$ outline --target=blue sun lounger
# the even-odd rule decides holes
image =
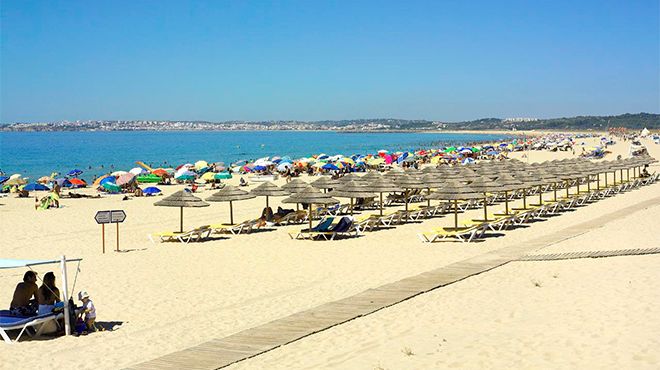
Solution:
[[[8,310],[0,310],[0,335],[5,342],[8,343],[17,342],[26,331],[28,327],[32,327],[51,321],[55,321],[64,317],[62,313],[51,313],[38,316],[23,317],[12,315]],[[11,340],[6,331],[21,330],[14,341]],[[31,337],[38,337],[41,335],[41,331],[44,326],[42,324],[37,330],[36,334]]]

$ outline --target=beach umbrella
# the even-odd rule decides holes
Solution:
[[[314,187],[318,189],[325,189],[323,190],[331,189],[335,187],[339,186],[340,182],[337,180],[335,180],[325,176],[323,176],[316,180],[314,181],[310,184]]]
[[[215,193],[210,197],[205,200],[212,202],[229,202],[230,208],[230,224],[234,225],[233,224],[233,201],[249,199],[256,197],[254,195],[230,185],[225,185],[222,189]]]
[[[0,176],[0,184],[2,184],[8,180],[9,180],[9,177],[7,176]]]
[[[108,175],[103,175],[99,177],[94,181],[92,186],[95,188],[100,186],[102,181],[105,179],[111,177]]]
[[[442,180],[439,176],[430,174],[426,174],[421,177],[421,181],[425,184],[427,191],[427,197],[431,193],[430,189],[433,188],[438,188],[444,185],[445,181],[446,180]],[[427,205],[430,206],[430,199],[427,199]]]
[[[45,184],[52,181],[53,179],[51,177],[47,176],[41,176],[37,181],[37,183],[40,183]]]
[[[149,195],[153,195],[161,193],[161,191],[159,188],[155,187],[148,187],[143,190],[143,192],[144,194]]]
[[[455,228],[458,229],[458,200],[466,200],[482,198],[484,196],[478,193],[467,185],[465,185],[455,180],[451,180],[447,182],[435,192],[428,196],[432,199],[439,199],[451,201],[453,200],[454,204],[454,214]]]
[[[232,178],[232,174],[228,172],[218,172],[220,173],[216,173],[214,177],[216,179],[230,179]]]
[[[102,185],[105,183],[115,183],[115,178],[111,176],[107,176],[100,180],[99,184]]]
[[[206,161],[202,160],[195,162],[194,167],[194,168],[196,171],[200,171],[205,169],[208,168],[208,164]]]
[[[180,207],[180,232],[183,232],[183,208],[186,207],[205,207],[210,205],[205,202],[200,198],[194,196],[190,191],[180,190],[171,195],[160,200],[154,203],[155,206]]]
[[[148,172],[144,169],[140,167],[135,167],[137,168],[133,168],[128,172],[137,176],[138,175],[143,174]]]
[[[87,184],[84,180],[77,178],[73,178],[69,180],[65,179],[62,179],[65,181],[62,183],[67,184],[65,183],[68,182],[73,185],[77,187],[83,187],[87,186]],[[61,186],[65,186],[63,184],[59,185]]]
[[[286,203],[295,203],[306,204],[308,205],[309,213],[308,220],[309,218],[309,229],[311,232],[312,226],[312,209],[314,204],[327,206],[327,205],[339,203],[339,201],[333,198],[327,193],[322,193],[317,189],[309,185],[307,188],[286,198],[281,202]]]
[[[83,172],[82,170],[78,169],[73,169],[67,173],[67,176],[74,177],[76,177],[82,174]]]
[[[404,189],[404,193],[405,211],[408,212],[408,191],[412,189],[423,189],[428,188],[421,179],[408,175],[407,175],[397,177],[394,181],[397,186]]]
[[[250,191],[251,194],[255,196],[266,196],[266,208],[270,207],[269,206],[269,197],[274,196],[285,196],[290,194],[289,192],[279,187],[271,182],[264,182],[258,186]]]
[[[131,183],[135,180],[135,175],[127,172],[117,178],[116,183],[117,185],[122,186],[127,185]]]
[[[395,192],[401,189],[392,181],[383,177],[382,178],[377,179],[369,184],[369,188],[372,192],[379,193],[380,197],[380,215],[383,216],[383,193]]]
[[[111,176],[118,177],[122,176],[123,175],[129,173],[126,171],[116,171],[111,173]]]
[[[326,170],[337,170],[340,168],[335,165],[336,164],[329,163],[327,163],[320,167],[323,169]]]
[[[102,183],[102,187],[107,191],[112,193],[116,193],[121,192],[121,187],[116,184],[117,183],[111,182],[104,182],[106,183]]]
[[[158,183],[162,181],[162,177],[159,176],[154,174],[144,174],[136,177],[136,181],[139,183]]]
[[[335,188],[330,192],[330,196],[339,197],[350,198],[350,212],[353,216],[353,200],[356,198],[371,198],[375,196],[375,192],[372,191],[366,187],[361,183],[351,180],[341,184],[339,187]]]
[[[24,185],[22,189],[28,191],[47,191],[52,190],[46,186],[42,184],[36,183],[29,183],[29,184]]]
[[[287,170],[288,169],[292,168],[294,166],[289,162],[285,162],[278,164],[278,166],[276,168],[278,171],[283,172]]]
[[[159,177],[165,177],[169,176],[169,173],[164,169],[160,168],[152,171],[151,174],[152,174]]]
[[[473,178],[469,185],[475,192],[483,193],[484,201],[484,216],[483,221],[489,221],[488,217],[487,208],[488,199],[487,192],[494,192],[500,189],[495,185],[491,179],[486,177],[481,176],[479,177]]]
[[[211,172],[205,172],[201,177],[201,179],[208,182],[209,181],[214,181],[215,179],[215,173]]]
[[[284,184],[281,188],[293,194],[301,191],[311,185],[302,180],[298,179],[293,179],[288,183]]]
[[[382,178],[382,176],[379,172],[375,171],[370,171],[361,177],[361,180],[366,181],[364,182],[370,183],[374,181]]]
[[[499,174],[495,181],[495,184],[500,192],[504,192],[505,196],[505,214],[509,216],[508,192],[513,190],[517,190],[523,188],[524,186],[522,182],[516,179],[507,173]]]
[[[8,186],[19,185],[23,185],[27,184],[27,180],[23,179],[25,178],[17,177],[10,177],[10,179],[4,182],[4,185],[10,185]]]

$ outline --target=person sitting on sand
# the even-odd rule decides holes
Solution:
[[[246,186],[248,185],[246,181],[242,176],[239,181],[239,186]]]
[[[36,294],[38,306],[38,313],[39,315],[51,313],[54,307],[55,303],[61,301],[60,297],[60,293],[59,289],[55,286],[55,276],[53,272],[49,272],[44,275],[42,285],[38,289]]]
[[[650,174],[647,169],[648,167],[648,165],[645,165],[640,175],[642,178],[646,178],[650,177]]]
[[[143,190],[138,186],[135,190],[134,192],[134,196],[136,197],[140,197],[144,196]]]
[[[31,316],[36,315],[37,311],[36,298],[38,287],[36,283],[37,279],[36,273],[32,270],[25,272],[23,278],[23,282],[17,283],[10,306],[10,310],[12,314],[20,316]]]
[[[20,198],[25,198],[29,197],[29,191],[22,189],[17,191],[17,197]]]
[[[199,186],[195,183],[194,182],[191,186],[191,192],[194,193],[197,191],[198,187]]]

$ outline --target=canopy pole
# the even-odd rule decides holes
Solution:
[[[231,225],[235,224],[233,222],[233,201],[230,200],[229,202],[230,210],[230,225]]]
[[[455,227],[457,230],[458,226],[458,210],[457,199],[454,199],[455,223]]]
[[[383,216],[383,192],[380,192],[380,216]]]
[[[183,207],[180,207],[180,231],[182,234],[183,230]]]
[[[353,210],[354,204],[352,196],[350,199],[350,213],[352,217],[353,215]]]
[[[270,207],[269,206],[269,196],[266,196],[266,208]]]
[[[486,193],[484,191],[484,221],[489,221],[487,215],[487,206],[488,198]]]
[[[62,280],[63,288],[64,314],[65,330],[64,335],[66,336],[70,335],[70,327],[69,306],[68,287],[67,272],[66,263],[66,259],[65,255],[61,255],[61,261],[60,266],[61,264]]]
[[[407,214],[408,211],[408,189],[405,189],[404,194],[405,210]]]
[[[504,192],[505,196],[505,214],[508,215],[509,215],[508,198],[508,191],[505,190]]]
[[[309,218],[308,216],[309,224],[309,229],[308,229],[310,234],[310,238],[311,238],[312,232],[312,208],[313,204],[311,203],[308,205],[309,209]]]

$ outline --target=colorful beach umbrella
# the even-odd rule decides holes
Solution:
[[[214,179],[230,179],[232,178],[232,174],[228,172],[218,172],[220,173],[216,173],[214,177],[216,178]]]
[[[102,187],[109,192],[114,193],[122,192],[121,191],[121,187],[116,184],[117,183],[111,182],[106,182],[102,184]]]
[[[47,191],[52,190],[46,186],[42,184],[36,183],[29,183],[23,187],[23,190],[30,191]]]
[[[148,187],[143,190],[143,192],[144,194],[149,195],[153,195],[161,193],[161,191],[159,188],[155,187]]]
[[[87,184],[84,180],[77,178],[72,178],[74,179],[66,180],[65,178],[65,183],[68,182],[73,185],[77,187],[83,187],[87,186]]]
[[[76,177],[82,174],[83,172],[82,170],[78,169],[73,169],[67,173],[67,176],[74,177]]]

